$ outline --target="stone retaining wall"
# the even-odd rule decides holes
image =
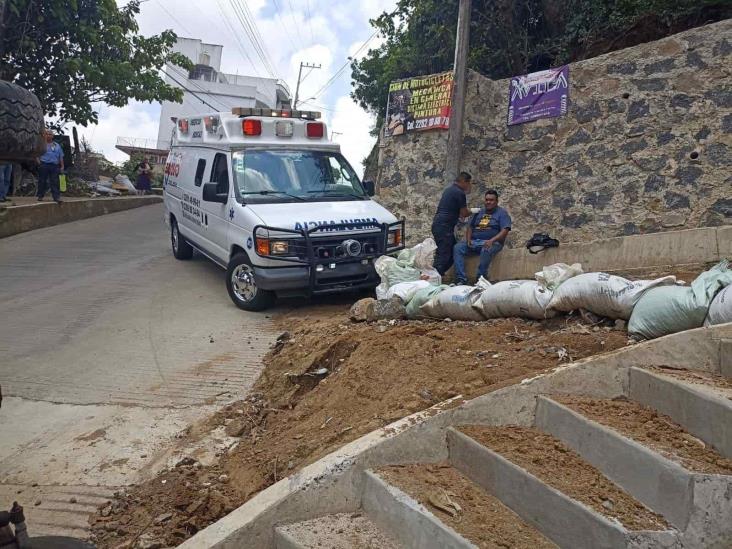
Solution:
[[[501,192],[501,203],[514,217],[514,229],[510,245],[521,247],[533,232],[546,231],[566,243],[609,237],[732,224],[732,20],[728,20],[570,65],[570,111],[567,116],[510,127],[506,126],[509,80],[493,81],[473,72],[469,74],[462,169],[471,172],[476,183],[469,198],[470,206],[481,206],[483,190],[493,186]],[[400,216],[408,218],[407,233],[411,243],[428,235],[431,219],[444,184],[443,177],[447,131],[431,131],[380,139],[377,200]]]

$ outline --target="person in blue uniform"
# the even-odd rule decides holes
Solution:
[[[53,133],[46,129],[45,135],[46,145],[46,149],[44,154],[39,157],[37,200],[41,202],[50,186],[52,198],[58,204],[62,204],[60,192],[59,175],[64,169],[63,150],[60,144],[53,141]]]

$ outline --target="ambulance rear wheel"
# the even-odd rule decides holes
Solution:
[[[237,254],[230,261],[227,270],[226,284],[229,295],[235,305],[241,309],[249,311],[262,311],[272,306],[275,300],[275,296],[274,292],[258,288],[256,282],[254,274],[254,270],[248,258],[245,254]]]
[[[181,234],[180,234],[176,220],[172,218],[171,223],[171,244],[174,257],[180,260],[186,260],[191,259],[193,252],[193,248]]]

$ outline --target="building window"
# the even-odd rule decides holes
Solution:
[[[206,163],[206,159],[199,159],[198,162],[194,182],[196,187],[201,186],[203,180],[205,169]]]

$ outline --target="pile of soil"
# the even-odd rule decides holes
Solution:
[[[347,319],[347,307],[339,305],[279,319],[286,330],[265,360],[265,369],[248,399],[227,406],[194,431],[204,432],[224,425],[228,435],[240,438],[237,445],[221,457],[215,468],[199,468],[193,472],[175,469],[158,478],[130,489],[120,501],[136,502],[93,524],[95,540],[100,547],[115,547],[142,533],[167,545],[180,544],[182,532],[190,535],[283,478],[369,432],[455,396],[471,398],[517,382],[565,363],[626,346],[628,334],[606,327],[588,326],[569,316],[541,322],[507,319],[480,322],[396,321],[354,325]],[[193,523],[186,507],[176,505],[181,493],[210,489],[223,495],[222,505],[197,515]],[[165,524],[155,524],[155,518],[165,513],[173,514]],[[220,475],[226,475],[226,483],[218,482]]]
[[[649,530],[665,530],[669,528],[664,518],[653,512],[614,484],[600,472],[559,440],[536,429],[514,426],[496,427],[474,426],[466,426],[459,429],[465,434],[519,466],[549,485],[607,517],[617,520],[630,531]]]
[[[552,396],[552,398],[590,419],[613,429],[621,434],[638,442],[679,463],[690,471],[702,473],[732,475],[732,460],[722,456],[702,441],[691,435],[669,417],[660,413],[653,409],[622,397],[610,400],[576,396]]]
[[[557,548],[555,544],[548,540],[539,532],[529,525],[496,498],[486,492],[448,464],[415,464],[411,465],[385,467],[378,470],[378,474],[389,483],[407,493],[427,508],[443,522],[480,548],[530,547],[539,549],[548,548]],[[459,507],[446,510],[431,503],[436,500],[439,505],[442,492]]]

